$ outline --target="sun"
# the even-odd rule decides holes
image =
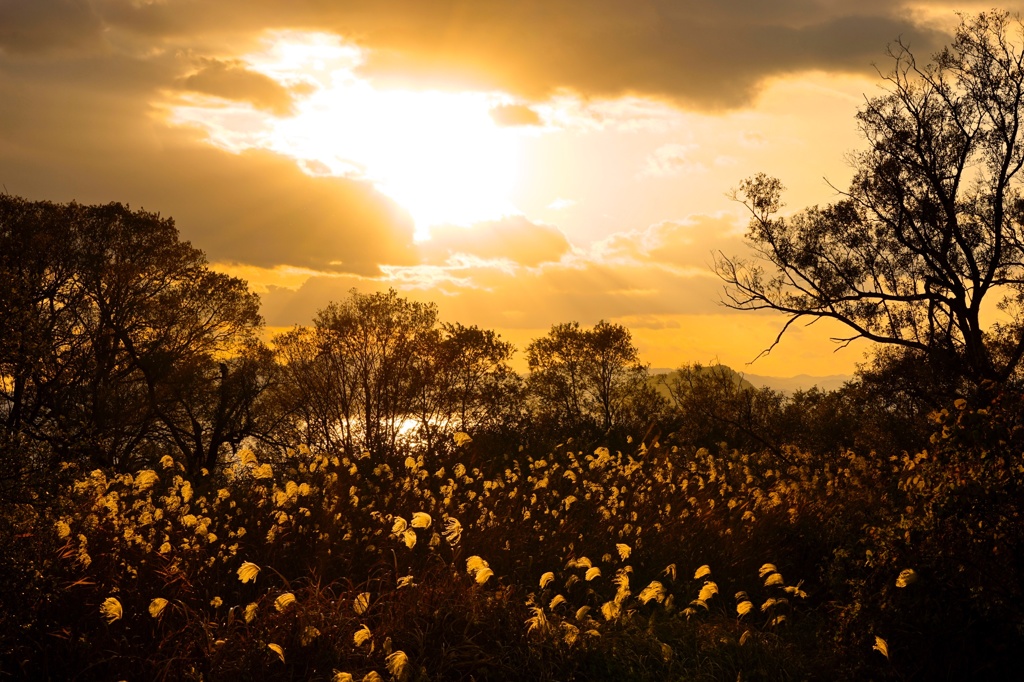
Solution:
[[[413,217],[416,240],[429,239],[431,225],[447,224],[468,225],[517,212],[511,197],[519,179],[524,130],[498,125],[490,111],[511,101],[502,93],[379,89],[355,72],[363,57],[360,50],[332,36],[288,32],[273,34],[264,51],[244,56],[245,68],[268,76],[299,93],[291,115],[280,116],[251,107],[206,96],[182,98],[172,108],[172,121],[203,127],[212,143],[235,151],[259,147],[292,157],[309,173],[345,176],[371,182],[377,189],[393,199]]]
[[[360,174],[409,211],[416,224],[418,238],[426,237],[431,225],[446,223],[468,224],[497,217],[515,210],[509,197],[518,175],[518,142],[513,134],[496,126],[489,116],[489,97],[475,93],[396,91],[378,92],[364,84],[321,91],[303,104],[303,109],[294,119],[281,121],[278,134],[288,140],[309,135],[311,150],[322,148],[318,159],[330,167],[332,163],[353,164],[362,170]]]

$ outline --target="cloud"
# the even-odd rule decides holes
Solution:
[[[549,204],[547,206],[548,209],[557,211],[567,209],[577,205],[577,201],[560,197],[558,197]]]
[[[592,259],[607,264],[656,263],[668,266],[710,269],[714,253],[721,252],[728,256],[741,255],[749,251],[741,236],[741,230],[731,215],[716,215],[694,215],[682,220],[663,221],[649,226],[645,229],[615,233],[595,244],[591,249]]]
[[[519,3],[506,0],[458,0],[324,3],[313,0],[179,0],[172,2],[139,2],[132,0],[16,0],[2,4],[0,43],[5,50],[23,53],[95,43],[148,45],[152,49],[179,47],[202,52],[202,45],[231,44],[236,51],[268,29],[328,30],[368,49],[362,72],[379,80],[423,87],[471,87],[502,90],[539,101],[564,88],[587,96],[614,97],[631,94],[653,96],[704,109],[734,108],[749,103],[767,77],[813,70],[871,73],[871,64],[882,59],[885,44],[901,36],[911,41],[920,55],[928,55],[949,37],[927,23],[915,24],[911,1],[865,0],[854,5],[842,0],[719,1],[709,0],[593,3],[589,0],[567,0],[556,3]]]
[[[39,54],[97,49],[102,46],[101,34],[103,26],[103,20],[89,0],[6,0],[0,4],[0,52],[19,54]]]
[[[238,155],[189,145],[169,147],[149,155],[106,154],[102,159],[113,166],[79,159],[65,164],[57,178],[49,166],[27,160],[15,165],[6,160],[0,164],[0,177],[18,179],[6,183],[10,192],[35,198],[101,203],[114,200],[174,217],[181,236],[204,250],[210,260],[250,264],[262,267],[285,265],[329,272],[349,272],[364,275],[379,274],[382,263],[413,264],[411,221],[391,201],[366,184],[335,177],[309,177],[290,160],[265,152],[248,152]],[[159,178],[148,171],[151,164],[160,167]]]
[[[871,64],[882,57],[885,44],[902,35],[925,55],[944,42],[945,36],[932,28],[916,26],[899,3],[865,2],[853,8],[839,0],[809,3],[801,0],[768,3],[758,0],[723,3],[713,0],[603,3],[598,11],[590,1],[580,0],[556,3],[462,2],[422,3],[402,9],[388,5],[389,17],[362,12],[357,21],[365,23],[364,44],[371,50],[363,71],[375,77],[400,82],[454,83],[502,89],[539,100],[563,88],[590,96],[615,97],[631,94],[653,96],[704,109],[732,108],[749,104],[767,77],[813,70],[871,73]]]
[[[262,296],[264,313],[270,325],[280,327],[309,323],[328,302],[344,299],[352,287],[366,293],[395,287],[406,298],[438,304],[441,319],[492,328],[523,350],[531,340],[544,335],[553,323],[576,320],[587,326],[603,319],[627,325],[644,359],[655,366],[672,367],[694,361],[720,361],[741,369],[770,344],[785,321],[781,316],[739,314],[718,304],[723,284],[709,268],[712,250],[731,255],[750,253],[740,238],[740,227],[731,216],[695,215],[682,220],[661,222],[642,230],[621,232],[585,251],[577,249],[559,261],[531,268],[469,257],[452,258],[446,264],[388,268],[385,276],[369,278],[349,274],[313,276],[297,289],[273,288]],[[778,350],[749,370],[782,375],[804,372],[823,374],[849,371],[860,358],[860,347],[838,355],[816,326],[817,337],[798,325]]]
[[[11,193],[54,201],[124,202],[175,217],[182,236],[205,250],[212,261],[236,265],[240,272],[277,273],[266,286],[267,318],[280,323],[305,322],[330,299],[345,297],[347,289],[398,286],[412,295],[439,302],[446,318],[506,329],[547,329],[554,320],[634,319],[653,328],[666,316],[730,315],[717,305],[721,284],[709,270],[710,251],[743,252],[729,216],[699,216],[615,234],[581,251],[557,228],[520,217],[465,228],[439,227],[430,242],[415,244],[410,216],[367,182],[328,176],[324,161],[307,161],[305,174],[293,160],[263,150],[235,154],[213,148],[198,131],[167,127],[165,102],[187,90],[227,99],[222,112],[231,124],[248,111],[245,123],[289,110],[299,93],[294,80],[239,60],[265,50],[268,35],[326,33],[362,50],[350,50],[360,75],[374,79],[373,87],[397,83],[423,90],[471,86],[500,101],[517,101],[492,112],[499,124],[544,126],[550,135],[604,133],[584,155],[578,151],[590,142],[530,154],[554,162],[557,154],[587,159],[588,168],[550,163],[543,174],[610,177],[603,164],[621,160],[626,182],[645,160],[603,145],[611,137],[632,149],[650,149],[677,136],[681,107],[711,112],[749,106],[769,80],[808,72],[873,74],[871,63],[887,64],[884,45],[902,35],[923,59],[948,40],[933,12],[907,0],[776,0],[694,0],[515,2],[508,0],[395,0],[391,1],[253,0],[0,0],[0,181]],[[550,182],[539,205],[556,195],[583,197],[585,208],[563,216],[566,221],[630,219],[578,185]],[[683,172],[696,158],[690,148],[659,148],[650,160],[657,173]],[[663,204],[640,183],[605,184],[607,196],[619,191],[660,211]],[[773,139],[754,131],[737,143],[741,151],[771,153]],[[337,73],[330,66],[308,78],[326,87]],[[698,156],[711,170],[729,159]],[[588,224],[573,224],[573,234],[588,234]],[[590,234],[604,234],[608,223],[599,223]],[[653,209],[636,222],[659,218]]]
[[[521,126],[538,126],[543,123],[538,113],[527,105],[513,104],[496,106],[490,112],[492,118],[498,125],[506,127]]]
[[[720,250],[729,255],[746,252],[734,220],[729,216],[693,216],[685,220],[660,222],[643,230],[617,233],[586,250],[561,247],[550,250],[552,256],[561,253],[560,259],[534,263],[514,261],[491,246],[490,237],[505,230],[509,238],[518,233],[526,246],[543,241],[543,227],[515,221],[447,230],[434,245],[433,261],[419,265],[387,267],[384,276],[360,277],[352,275],[314,276],[295,290],[275,289],[262,297],[268,324],[280,326],[309,322],[317,310],[333,300],[344,298],[352,286],[364,290],[386,290],[390,285],[414,299],[438,302],[445,319],[502,329],[535,329],[548,327],[554,321],[576,320],[586,323],[626,316],[657,326],[656,317],[667,315],[728,313],[719,305],[722,283],[711,270],[712,252]],[[489,244],[474,255],[457,255],[474,249],[451,251],[451,244],[464,244],[469,233],[479,230],[479,244]],[[546,238],[559,245],[563,239],[556,233]]]
[[[554,226],[533,222],[523,216],[509,216],[498,220],[478,223],[468,227],[449,225],[431,227],[431,238],[418,246],[428,262],[441,263],[458,254],[470,255],[485,260],[507,260],[517,264],[531,267],[560,260],[571,248],[566,236]]]
[[[247,69],[244,64],[236,60],[202,59],[200,68],[195,72],[177,81],[183,89],[208,94],[227,99],[249,102],[258,108],[263,109],[280,116],[285,116],[292,112],[293,104],[292,92],[267,75]]]
[[[415,264],[412,221],[402,209],[367,183],[335,177],[310,177],[289,158],[258,150],[235,155],[212,147],[195,131],[167,127],[148,104],[161,88],[172,87],[183,65],[177,56],[164,53],[141,59],[115,54],[99,55],[72,68],[58,60],[34,61],[6,71],[0,82],[0,180],[10,193],[30,198],[89,203],[121,202],[173,217],[183,238],[205,251],[211,260],[248,263],[265,267],[287,265],[325,271],[376,275],[384,264]]]
[[[696,144],[687,144],[671,143],[658,148],[647,158],[644,167],[640,172],[640,176],[657,177],[694,174],[706,172],[707,166],[703,163],[693,159],[693,154],[701,147]]]

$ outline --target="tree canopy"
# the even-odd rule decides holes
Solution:
[[[752,259],[718,256],[715,268],[726,283],[725,305],[742,310],[769,309],[789,316],[775,343],[796,320],[830,318],[843,323],[851,332],[839,342],[861,338],[898,347],[976,385],[1007,380],[1018,371],[1024,351],[1024,207],[1020,189],[1024,149],[1024,29],[1019,18],[1000,11],[962,20],[952,43],[924,65],[902,41],[889,48],[893,68],[883,76],[886,94],[868,99],[856,117],[868,148],[850,155],[856,172],[849,188],[832,204],[808,208],[788,217],[781,215],[783,185],[764,173],[743,181],[734,194],[752,213],[748,237],[758,254]],[[998,304],[997,323],[986,324]]]
[[[539,401],[538,409],[549,419],[563,427],[571,429],[590,428],[606,432],[613,427],[631,424],[635,415],[656,413],[658,406],[658,394],[647,384],[647,368],[640,360],[628,328],[601,320],[594,328],[584,329],[576,322],[553,325],[548,335],[534,340],[527,348],[527,358],[530,370],[529,384],[532,393]]]
[[[515,348],[492,331],[455,324],[438,324],[436,305],[403,299],[395,290],[365,294],[353,289],[346,300],[331,303],[318,313],[313,327],[298,327],[273,339],[281,371],[281,382],[276,399],[284,408],[295,439],[316,448],[335,448],[354,455],[368,452],[377,457],[391,457],[414,440],[430,453],[450,442],[454,432],[498,429],[519,403],[520,380],[508,365]]]
[[[0,196],[0,282],[0,412],[4,450],[14,453],[24,441],[45,442],[64,459],[84,458],[100,464],[129,469],[174,447],[192,467],[212,466],[222,447],[242,440],[252,422],[246,416],[264,381],[255,375],[260,354],[257,336],[262,324],[258,299],[242,280],[210,270],[203,253],[180,239],[172,220],[117,204],[93,206],[30,201],[6,195]]]

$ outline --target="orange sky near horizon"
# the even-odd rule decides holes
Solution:
[[[216,269],[243,277],[260,293],[270,328],[309,323],[316,310],[356,290],[386,290],[437,303],[442,319],[493,328],[521,349],[558,322],[607,320],[628,325],[644,360],[656,368],[717,361],[760,376],[850,374],[870,347],[862,342],[836,352],[836,324],[794,325],[773,352],[750,365],[785,323],[779,315],[734,312],[721,305],[722,285],[710,269],[713,254],[744,255],[745,210],[727,196],[742,179],[762,170],[783,180],[787,212],[833,200],[852,175],[845,154],[861,145],[854,116],[865,98],[877,94],[886,45],[901,36],[924,58],[947,41],[958,20],[954,12],[988,9],[978,3],[806,0],[716,2],[708,0],[589,3],[578,0],[545,3],[454,0],[326,3],[255,0],[14,0],[0,5],[0,181],[11,194],[56,201],[121,202],[174,217],[183,237],[205,251]]]

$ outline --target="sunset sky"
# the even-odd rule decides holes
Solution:
[[[808,0],[0,0],[0,181],[7,192],[33,199],[95,203],[118,201],[173,217],[183,238],[204,250],[217,269],[244,277],[261,296],[268,326],[309,323],[317,309],[349,292],[395,289],[409,298],[436,301],[442,319],[493,328],[521,347],[559,322],[611,320],[629,327],[645,361],[656,367],[719,361],[751,374],[774,375],[851,373],[868,346],[856,344],[837,353],[826,324],[793,328],[772,354],[748,365],[782,327],[779,317],[730,311],[720,304],[722,285],[709,268],[713,253],[743,254],[744,209],[726,196],[740,180],[762,170],[784,181],[787,211],[831,201],[851,177],[845,153],[860,146],[854,115],[866,97],[880,93],[875,66],[887,70],[886,45],[901,36],[924,59],[949,40],[959,10],[974,14],[992,3]]]

